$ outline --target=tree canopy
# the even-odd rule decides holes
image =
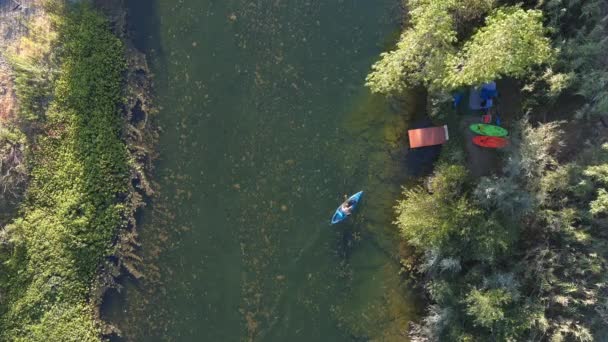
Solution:
[[[413,86],[421,85],[433,90],[449,90],[464,86],[476,85],[505,76],[521,77],[533,67],[551,62],[554,54],[550,41],[546,36],[547,31],[543,26],[543,13],[538,10],[525,10],[518,6],[502,7],[494,10],[487,18],[484,25],[463,41],[458,40],[458,24],[469,23],[481,13],[489,11],[495,3],[491,1],[468,1],[464,3],[452,0],[431,1],[418,0],[410,2],[410,25],[402,34],[394,50],[381,54],[381,59],[372,66],[372,70],[365,82],[372,92],[385,94],[396,93]]]
[[[549,37],[545,36],[546,30],[542,25],[543,13],[538,10],[527,10],[517,7],[498,8],[486,19],[486,25],[479,30],[467,41],[458,53],[449,55],[446,66],[449,70],[443,84],[446,89],[450,89],[465,86],[476,85],[498,79],[503,76],[522,77],[529,73],[531,67],[550,62],[554,54]]]
[[[453,16],[449,13],[456,1],[450,0],[433,1],[429,0],[417,0],[409,3],[410,7],[411,27],[403,32],[395,50],[381,54],[381,59],[372,66],[372,71],[367,78],[367,84],[373,92],[384,93],[396,92],[418,84],[433,84],[442,79],[445,69],[444,64],[448,54],[453,53],[454,44],[457,40]]]

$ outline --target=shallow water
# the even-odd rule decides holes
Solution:
[[[144,212],[140,229],[145,279],[138,282],[125,278],[122,292],[109,294],[104,316],[119,327],[126,341],[341,341],[364,340],[403,341],[406,324],[415,314],[413,295],[399,271],[398,240],[391,222],[393,205],[405,177],[404,144],[408,105],[389,104],[384,98],[371,96],[362,83],[377,55],[390,44],[399,28],[399,0],[288,1],[284,0],[128,0],[134,43],[148,54],[153,71],[160,110],[158,120],[162,130],[156,178],[161,195],[153,201],[153,208]],[[365,190],[362,206],[350,221],[330,228],[329,221],[344,194]]]

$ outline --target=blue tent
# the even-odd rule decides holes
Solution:
[[[472,88],[471,89],[469,97],[469,105],[472,110],[482,110],[491,108],[493,105],[493,100],[497,95],[497,90],[495,81],[494,82],[486,83],[478,87]]]

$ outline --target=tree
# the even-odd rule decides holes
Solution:
[[[531,68],[552,61],[554,54],[550,39],[545,36],[546,30],[542,25],[543,16],[542,12],[537,10],[527,10],[517,7],[505,7],[497,10],[486,19],[486,25],[474,34],[457,54],[449,56],[446,65],[448,69],[443,85],[448,89],[479,84],[497,79],[503,76],[522,77],[529,73]]]
[[[510,303],[512,299],[508,292],[502,289],[492,289],[484,291],[473,289],[468,295],[465,300],[467,307],[467,314],[473,317],[473,321],[478,325],[485,328],[491,329],[496,322],[503,319],[505,317],[504,306]]]
[[[486,26],[479,30],[459,49],[458,44],[458,31],[468,27],[474,20],[494,7],[494,1],[486,0],[468,0],[464,1],[448,0],[431,1],[427,0],[409,0],[411,24],[402,34],[395,50],[381,54],[381,59],[372,66],[372,71],[366,79],[366,85],[375,93],[396,93],[413,86],[424,86],[433,91],[451,90],[463,86],[475,85],[505,76],[521,77],[526,75],[532,67],[552,61],[554,53],[542,22],[543,16],[540,10],[524,10],[519,7],[505,7],[494,11],[486,21]]]
[[[474,219],[481,213],[463,194],[463,187],[467,173],[462,166],[448,165],[439,167],[430,183],[429,190],[419,187],[404,191],[405,199],[397,204],[396,208],[397,214],[397,219],[395,223],[399,226],[403,237],[414,246],[425,249],[445,247],[452,235],[457,234],[463,229],[471,224]]]
[[[381,54],[381,59],[372,66],[372,72],[366,77],[366,85],[375,93],[394,93],[416,85],[426,85],[435,83],[444,77],[443,73],[445,69],[444,64],[447,54],[453,53],[456,40],[456,32],[454,28],[454,21],[450,11],[454,4],[454,0],[415,0],[410,2],[411,27],[405,30],[402,34],[395,50]]]

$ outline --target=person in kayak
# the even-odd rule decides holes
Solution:
[[[340,210],[347,216],[351,214],[353,207],[356,202],[354,200],[350,200],[345,202],[341,205]]]

